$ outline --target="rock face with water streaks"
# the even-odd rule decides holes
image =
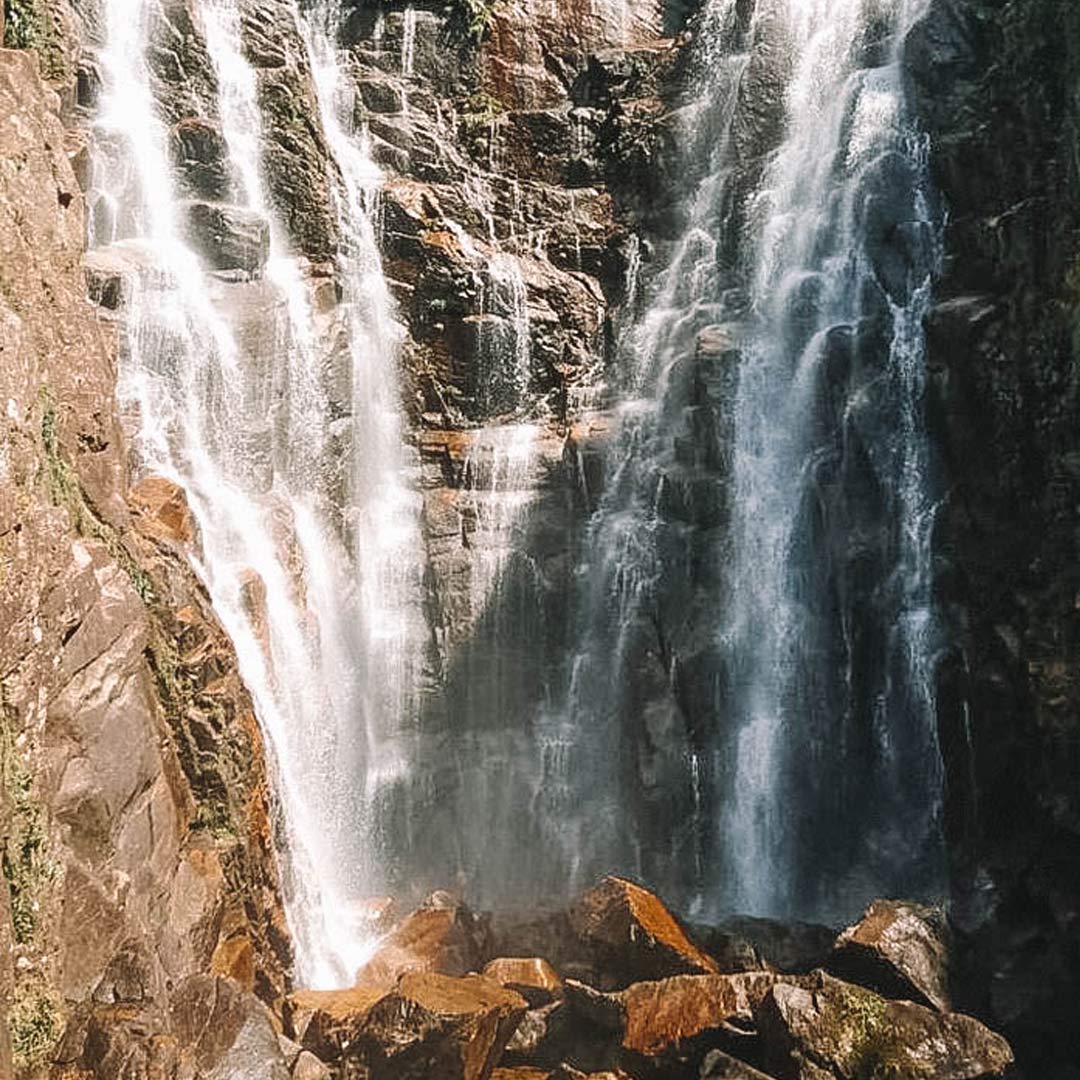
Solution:
[[[1080,490],[1077,456],[1080,386],[1077,381],[1078,125],[1077,79],[1080,75],[1080,22],[1075,5],[1047,0],[1002,4],[971,0],[935,0],[909,38],[909,66],[921,113],[932,138],[934,175],[950,207],[946,267],[928,323],[931,405],[951,490],[940,524],[938,585],[952,615],[953,650],[940,678],[939,721],[948,776],[947,819],[953,863],[953,915],[959,930],[956,1002],[1003,1027],[1031,1076],[1068,1076],[1080,1054],[1077,1027],[1066,1018],[1077,995],[1080,951],[1080,806],[1076,776],[1080,751],[1076,507]]]

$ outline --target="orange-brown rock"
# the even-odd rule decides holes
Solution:
[[[195,523],[187,502],[186,494],[179,486],[160,476],[147,476],[132,487],[129,496],[131,503],[137,514],[136,523],[140,530],[156,539],[170,540],[182,544],[190,544],[195,538]]]
[[[253,991],[255,982],[255,955],[251,940],[245,934],[220,940],[211,959],[211,972],[231,979],[248,992]]]
[[[301,1046],[326,1062],[350,1061],[369,1070],[372,1080],[421,1080],[436,1076],[443,1080],[478,1080],[489,1075],[525,1012],[528,1004],[518,995],[477,974],[458,978],[430,972],[405,973],[393,989],[361,986],[339,991],[298,991],[289,1001],[292,1028]]]
[[[301,1046],[324,1060],[337,1060],[343,1049],[357,1040],[370,1008],[386,994],[384,989],[360,986],[343,990],[329,991],[302,990],[293,994],[289,1000],[288,1015],[292,1031]]]
[[[840,934],[828,963],[829,969],[842,978],[870,988],[887,997],[907,999],[945,1011],[950,1010],[947,922],[943,911],[908,902],[876,900],[870,904],[861,920]]]
[[[406,972],[430,972],[459,976],[478,969],[483,955],[483,925],[465,906],[446,900],[429,900],[424,906],[411,913],[387,934],[377,951],[357,973],[357,984],[390,987]]]
[[[573,914],[574,929],[591,949],[604,973],[612,978],[616,985],[626,986],[637,981],[661,979],[684,974],[714,974],[719,971],[716,962],[693,943],[660,899],[648,890],[625,879],[609,876],[584,895]]]
[[[506,1068],[500,1067],[493,1070],[490,1080],[549,1080],[551,1070],[542,1068],[536,1068],[529,1066],[519,1066]]]
[[[781,976],[766,971],[725,975],[682,975],[662,980],[637,983],[618,993],[603,993],[569,979],[565,985],[569,1005],[586,1020],[610,1032],[627,1064],[670,1057],[690,1050],[701,1051],[715,1045],[737,1046],[753,1031],[755,1011]]]
[[[397,987],[372,1006],[364,1018],[358,1048],[373,1080],[487,1080],[527,1008],[524,999],[477,974],[460,979],[428,972],[404,975]]]
[[[563,997],[562,981],[552,966],[543,958],[505,957],[490,961],[483,969],[483,974],[500,985],[520,993],[534,1007],[542,1006]]]

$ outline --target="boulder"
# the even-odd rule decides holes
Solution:
[[[702,1063],[699,1074],[699,1080],[772,1080],[768,1076],[745,1062],[719,1050],[713,1050],[708,1053]]]
[[[482,1080],[490,1074],[526,1010],[525,999],[476,974],[460,979],[433,973],[404,974],[397,987],[368,1009],[359,1035],[359,1050],[373,1080]]]
[[[833,950],[837,935],[836,929],[810,923],[792,922],[745,916],[737,916],[725,920],[717,927],[692,927],[694,936],[710,954],[718,960],[724,970],[734,971],[760,969],[764,966],[786,974],[805,974],[825,965]]]
[[[260,215],[246,208],[220,203],[190,201],[184,205],[189,240],[212,269],[222,271],[237,270],[254,275],[261,271],[269,257],[270,235],[268,222]]]
[[[555,1002],[526,1012],[513,1036],[507,1045],[507,1053],[516,1059],[531,1062],[549,1058],[546,1051],[553,1035],[557,1032],[557,1021],[566,1011],[561,1002]]]
[[[781,1080],[863,1080],[868,1077],[894,1077],[906,1080],[971,1080],[1003,1076],[1014,1057],[1006,1041],[969,1016],[938,1012],[907,1001],[888,1001],[871,991],[848,984],[821,972],[802,985],[778,982],[770,990],[755,1013],[764,1047],[764,1067]]]
[[[827,967],[840,978],[871,988],[885,997],[907,999],[944,1011],[950,1010],[949,981],[949,936],[946,918],[943,910],[899,901],[876,900],[870,904],[861,920],[841,933]]]
[[[325,1060],[337,1060],[345,1048],[357,1042],[370,1008],[386,994],[384,988],[358,987],[336,991],[305,990],[294,993],[288,1002],[287,1017],[293,1035],[302,1048]]]
[[[693,943],[660,899],[642,887],[622,878],[608,876],[583,896],[572,915],[575,930],[594,954],[598,965],[621,986],[644,980],[664,979],[674,975],[718,973],[718,964]]]
[[[444,903],[437,900],[442,894],[434,894],[423,906],[409,915],[388,933],[374,954],[357,973],[357,984],[371,986],[392,986],[401,975],[410,972],[429,972],[459,976],[480,968],[484,951],[485,925],[463,905],[455,902]]]
[[[753,1041],[755,1030],[755,1011],[781,977],[765,971],[730,975],[686,975],[655,981],[637,983],[618,993],[602,993],[573,980],[566,980],[567,1005],[584,1019],[605,1030],[617,1044],[620,1062],[632,1071],[645,1064],[660,1065],[714,1048],[740,1049]]]
[[[561,980],[551,964],[542,958],[507,957],[492,960],[483,968],[483,974],[497,983],[522,995],[533,1008],[546,1005],[562,997],[563,991]]]

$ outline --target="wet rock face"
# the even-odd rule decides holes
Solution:
[[[63,128],[30,54],[0,50],[0,114],[15,121],[1,126],[0,155],[24,166],[0,176],[0,386],[6,414],[0,440],[0,673],[0,811],[4,874],[0,887],[0,980],[16,1076],[55,1053],[85,1076],[138,1075],[154,1055],[180,1043],[168,1014],[177,986],[231,952],[230,972],[245,986],[214,993],[256,993],[269,1004],[283,999],[290,956],[279,898],[261,747],[250,701],[236,674],[235,657],[186,561],[192,526],[181,492],[160,479],[130,491],[125,446],[113,401],[116,360],[111,326],[86,301],[83,197],[66,155]],[[90,281],[119,283],[124,267],[88,269]],[[265,1018],[258,1037],[241,1023],[235,1033],[252,1047],[270,1028]],[[0,1073],[11,1076],[6,1037],[0,1036]]]
[[[943,667],[938,693],[941,740],[948,776],[947,816],[954,880],[953,914],[960,927],[956,1001],[1006,1029],[1027,1076],[1068,1075],[1080,1053],[1077,1030],[1061,1009],[1078,995],[1080,826],[1076,763],[1080,751],[1076,515],[1080,478],[1076,465],[1080,396],[1076,364],[1078,192],[1076,79],[1080,66],[1080,14],[1074,5],[1047,0],[1002,4],[971,0],[936,0],[907,40],[907,62],[920,113],[931,135],[934,176],[950,209],[946,268],[929,321],[930,408],[951,494],[938,519],[937,580],[956,650]]]
[[[201,253],[209,266],[216,270],[236,270],[252,275],[260,273],[269,255],[270,241],[269,226],[264,218],[241,207],[190,201],[185,207],[190,241],[194,249]]]

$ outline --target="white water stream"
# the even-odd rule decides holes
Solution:
[[[384,884],[373,827],[378,799],[407,766],[410,716],[423,638],[417,505],[401,443],[396,358],[400,334],[375,247],[372,212],[379,175],[367,155],[362,136],[348,129],[348,101],[333,44],[338,11],[315,9],[294,35],[312,69],[323,130],[339,175],[334,194],[341,249],[335,270],[344,296],[330,314],[317,313],[302,265],[290,252],[263,186],[258,76],[244,57],[240,12],[225,0],[206,0],[197,10],[218,83],[217,113],[227,148],[236,204],[269,220],[272,250],[262,280],[220,280],[206,273],[191,249],[146,56],[155,13],[146,0],[109,0],[98,138],[121,152],[99,155],[105,167],[96,184],[120,210],[108,216],[119,228],[98,242],[140,237],[154,254],[155,271],[136,276],[128,304],[120,395],[136,409],[142,464],[184,486],[201,531],[196,563],[233,643],[267,738],[284,826],[286,906],[296,948],[298,980],[312,986],[349,985],[371,942],[362,903]]]

